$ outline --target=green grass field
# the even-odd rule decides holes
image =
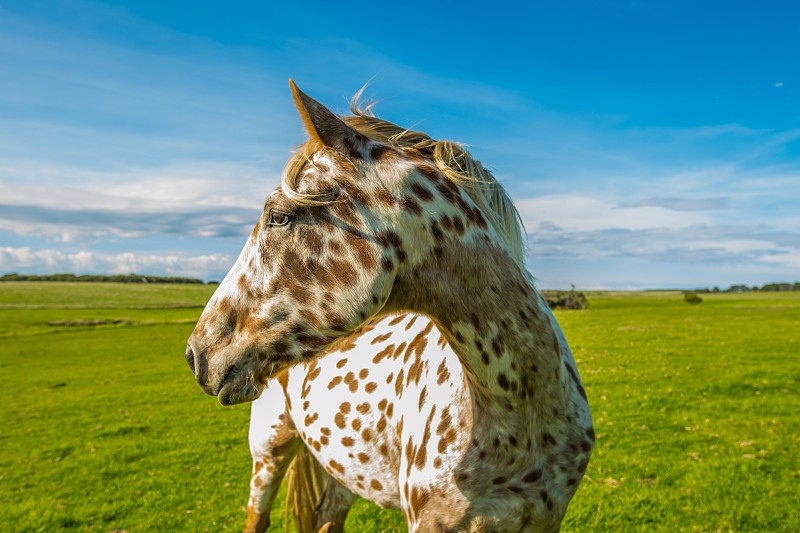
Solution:
[[[27,283],[0,283],[0,393],[4,399],[0,422],[0,532],[62,531],[193,532],[239,531],[244,521],[250,465],[247,441],[249,406],[221,407],[197,388],[183,359],[185,341],[214,286]],[[704,295],[702,304],[686,305],[680,293],[609,293],[590,295],[590,309],[557,313],[577,358],[593,410],[598,440],[586,477],[572,503],[562,531],[732,531],[800,531],[800,293],[763,293]],[[349,531],[405,531],[400,514],[359,501],[348,520]],[[273,530],[283,531],[280,502],[273,513]]]

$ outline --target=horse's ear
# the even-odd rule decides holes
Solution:
[[[363,154],[368,143],[368,139],[346,124],[332,112],[321,104],[301,91],[296,85],[293,80],[289,78],[289,83],[295,104],[308,134],[314,139],[318,140],[324,145],[335,149],[348,156],[363,158]]]

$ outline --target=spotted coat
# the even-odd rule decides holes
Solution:
[[[372,140],[293,87],[296,103],[313,142],[294,172],[287,169],[282,187],[269,196],[263,215],[237,261],[206,307],[188,343],[187,359],[201,388],[225,404],[255,400],[251,432],[254,466],[248,527],[256,531],[265,526],[277,482],[299,447],[305,445],[333,478],[349,490],[384,506],[402,508],[410,531],[556,532],[588,463],[594,437],[586,396],[564,336],[523,266],[503,239],[502,229],[485,210],[492,206],[442,174],[425,153]],[[343,508],[353,499],[338,493]]]
[[[254,524],[269,511],[275,480],[269,471],[274,468],[273,449],[287,431],[307,447],[333,478],[356,494],[385,507],[402,508],[408,519],[421,521],[414,510],[437,493],[448,491],[448,509],[436,509],[439,519],[461,515],[478,489],[486,511],[478,513],[494,516],[481,526],[488,531],[524,531],[517,523],[505,524],[500,517],[521,515],[530,524],[550,525],[558,521],[589,460],[594,438],[587,403],[575,401],[570,406],[570,415],[583,430],[571,433],[560,427],[541,427],[534,434],[540,437],[521,442],[521,437],[505,434],[494,420],[474,419],[475,401],[461,362],[437,327],[426,317],[410,313],[389,316],[368,327],[343,348],[311,363],[291,368],[285,377],[271,381],[260,398],[253,402],[250,435],[254,467],[248,511]],[[559,330],[563,368],[574,367],[572,356]],[[580,398],[580,381],[570,381]],[[354,499],[345,497],[342,505],[348,508]],[[477,479],[485,481],[479,489],[475,487]]]

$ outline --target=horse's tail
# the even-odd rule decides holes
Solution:
[[[322,494],[329,476],[322,466],[318,463],[304,445],[296,455],[288,469],[286,476],[287,488],[285,507],[285,532],[289,533],[289,517],[292,516],[300,533],[310,533],[314,531],[314,509]]]

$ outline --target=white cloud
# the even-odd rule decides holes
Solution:
[[[702,240],[689,241],[685,243],[685,247],[690,250],[717,250],[737,254],[741,254],[755,252],[767,252],[785,251],[789,249],[784,246],[780,246],[773,242],[748,239],[723,239],[714,241]]]
[[[535,231],[539,228],[553,226],[562,230],[582,232],[611,229],[638,230],[660,228],[679,229],[710,222],[710,217],[702,213],[672,210],[659,206],[637,206],[625,207],[597,198],[567,195],[555,195],[520,200],[516,203],[528,231]]]
[[[104,173],[66,166],[52,166],[16,161],[13,166],[14,177],[0,183],[0,228],[22,236],[36,236],[55,242],[84,242],[108,235],[132,237],[160,234],[177,234],[192,236],[246,235],[255,223],[267,194],[278,184],[278,176],[266,177],[261,169],[235,164],[176,164],[157,168]],[[0,180],[6,175],[0,158]],[[59,176],[71,176],[71,180],[57,180]]]
[[[199,205],[208,206],[241,206],[252,203],[258,206],[279,181],[279,169],[267,169],[233,162],[221,163],[194,161],[151,167],[133,168],[105,171],[69,165],[52,165],[32,160],[0,158],[0,203],[8,205],[32,205],[70,210],[114,209],[118,210],[159,211],[165,209],[184,209]]]
[[[777,266],[786,267],[794,269],[800,269],[800,249],[796,249],[794,250],[766,255],[759,258],[759,261],[763,263],[773,264]],[[800,275],[796,275],[791,281],[798,279]]]
[[[111,254],[83,251],[70,253],[52,249],[33,250],[29,247],[0,247],[0,272],[19,271],[41,273],[66,272],[89,273],[135,273],[199,277],[204,279],[213,278],[221,279],[233,263],[231,256],[220,254],[199,255],[136,253],[130,252]]]

